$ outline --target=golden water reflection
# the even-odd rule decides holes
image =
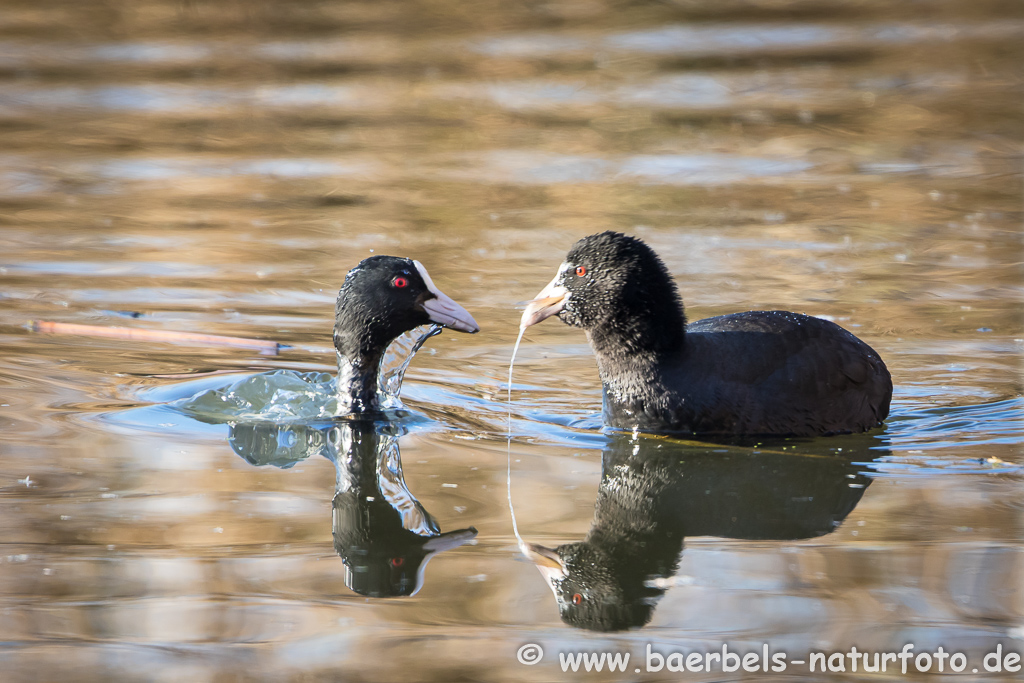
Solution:
[[[1020,105],[1024,12],[1013,2],[947,0],[907,3],[792,0],[648,3],[571,0],[544,3],[290,2],[251,4],[43,0],[0,7],[0,446],[6,474],[0,478],[0,632],[5,680],[191,680],[341,678],[357,680],[562,680],[556,652],[616,648],[640,656],[647,642],[679,650],[721,647],[805,651],[957,648],[976,660],[997,645],[1022,650],[1021,377]],[[507,511],[504,384],[521,302],[536,292],[576,238],[608,228],[642,236],[664,257],[694,319],[747,309],[780,308],[829,317],[868,341],[887,360],[896,384],[892,418],[851,474],[870,483],[835,531],[813,538],[771,540],[692,532],[645,628],[606,635],[565,627],[541,575],[517,552]],[[403,396],[422,421],[400,440],[405,487],[442,530],[478,529],[477,541],[436,554],[415,596],[371,601],[345,587],[344,561],[335,553],[331,517],[338,472],[327,458],[307,457],[287,469],[252,466],[229,448],[229,431],[141,404],[169,401],[181,382],[205,373],[334,369],[330,338],[334,297],[345,272],[372,252],[414,256],[482,325],[480,336],[443,335],[413,361]],[[600,389],[593,358],[578,332],[555,324],[529,331],[516,364],[511,453],[516,513],[526,540],[553,547],[585,538],[593,523],[608,439],[597,432]],[[295,347],[275,360],[238,351],[32,335],[27,320],[134,326],[274,339]],[[514,656],[527,641],[544,645],[545,662],[527,669]],[[839,441],[800,444],[812,456],[839,456]],[[678,446],[699,459],[714,456],[717,447]]]

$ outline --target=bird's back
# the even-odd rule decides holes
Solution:
[[[888,415],[892,389],[891,376],[877,353],[851,333],[830,321],[785,311],[753,311],[699,320],[687,326],[685,345],[676,360],[663,364],[662,386],[678,396],[674,402],[676,428],[697,433],[805,435],[866,431],[880,424]]]

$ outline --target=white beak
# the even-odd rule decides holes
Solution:
[[[540,292],[528,304],[522,315],[520,327],[525,328],[538,323],[560,312],[570,298],[570,292],[564,287],[557,283],[562,274],[560,270],[558,275]]]
[[[433,297],[422,302],[421,305],[432,321],[443,326],[462,332],[475,333],[479,331],[480,327],[469,312],[441,291],[435,286],[425,268],[417,261],[413,262]]]
[[[556,552],[552,549],[538,544],[526,543],[523,549],[525,553],[534,563],[546,579],[552,584],[556,581],[563,579],[568,575],[564,564]]]

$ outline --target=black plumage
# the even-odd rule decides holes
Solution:
[[[229,425],[229,443],[237,454],[251,464],[258,466],[271,465],[285,470],[318,453],[331,460],[336,468],[336,490],[332,503],[332,525],[335,550],[345,564],[345,584],[357,593],[371,597],[411,596],[423,586],[425,565],[434,555],[470,542],[478,534],[474,527],[442,532],[437,522],[409,490],[404,479],[398,440],[401,430],[388,422],[353,418],[346,421],[317,424],[233,423]]]
[[[380,363],[388,344],[398,336],[421,325],[433,323],[468,333],[476,333],[480,328],[468,312],[436,287],[422,264],[411,259],[380,255],[365,259],[348,273],[338,295],[333,339],[339,355],[339,395],[347,399],[350,413],[370,413],[378,410],[377,381]]]
[[[569,325],[584,328],[596,356],[604,389],[604,418],[609,427],[715,435],[816,435],[866,431],[879,425],[888,415],[892,386],[890,374],[878,354],[851,333],[830,321],[787,311],[753,311],[710,318],[687,324],[681,299],[667,269],[655,253],[641,240],[612,231],[583,238],[573,246],[554,280],[529,304],[521,322],[525,328],[555,314]]]
[[[870,437],[849,436],[842,442],[852,457],[845,458],[775,451],[747,452],[735,448],[724,453],[668,441],[621,434],[613,436],[603,453],[601,481],[597,492],[593,523],[584,540],[552,548],[527,543],[527,553],[545,577],[555,597],[562,620],[575,627],[599,631],[617,631],[646,625],[677,572],[685,538],[703,536],[752,540],[790,540],[817,537],[833,532],[857,505],[871,480],[853,460],[878,457],[863,440]]]
[[[423,584],[425,566],[434,555],[467,543],[476,537],[477,531],[472,527],[442,533],[437,522],[408,489],[405,482],[396,435],[386,422],[352,421],[335,426],[339,436],[331,440],[331,447],[325,455],[335,461],[337,469],[337,489],[333,501],[332,525],[335,550],[342,559],[346,568],[345,584],[355,592],[371,597],[413,596]]]

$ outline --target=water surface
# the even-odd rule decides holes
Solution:
[[[913,641],[918,651],[963,651],[974,666],[994,647],[1024,651],[1024,611],[1020,154],[1024,13],[1010,2],[686,2],[626,5],[595,0],[545,3],[295,2],[243,6],[152,1],[95,5],[46,0],[0,7],[0,445],[4,510],[0,533],[0,660],[8,680],[567,680],[707,680],[707,674],[561,674],[557,652],[735,650],[889,652]],[[608,228],[640,235],[662,254],[694,319],[749,309],[781,308],[829,318],[863,338],[885,358],[897,387],[887,427],[867,436],[728,446],[601,433],[597,369],[582,334],[551,320],[528,331],[516,361],[509,447],[505,379],[522,303],[544,286],[575,239]],[[380,252],[413,257],[482,324],[482,334],[430,338],[409,368],[401,397],[410,415],[401,426],[365,429],[363,442],[329,422],[225,423],[197,420],[165,404],[263,370],[333,373],[332,305],[345,272],[363,258]],[[507,451],[519,528],[526,540],[550,546],[580,542],[602,522],[609,491],[637,485],[617,458],[683,461],[666,475],[672,495],[646,490],[677,539],[650,541],[676,566],[651,569],[655,603],[643,628],[605,633],[567,626],[541,574],[518,554],[505,499]],[[30,319],[270,338],[293,347],[274,358],[250,352],[31,334]],[[373,506],[381,547],[345,533],[346,493],[375,487],[398,516]],[[384,470],[360,469],[342,456],[360,444],[382,444]],[[371,592],[416,592],[390,599],[359,594],[355,566],[381,571]],[[526,642],[544,647],[544,662],[527,668],[515,656]],[[381,562],[353,560],[352,546]]]

